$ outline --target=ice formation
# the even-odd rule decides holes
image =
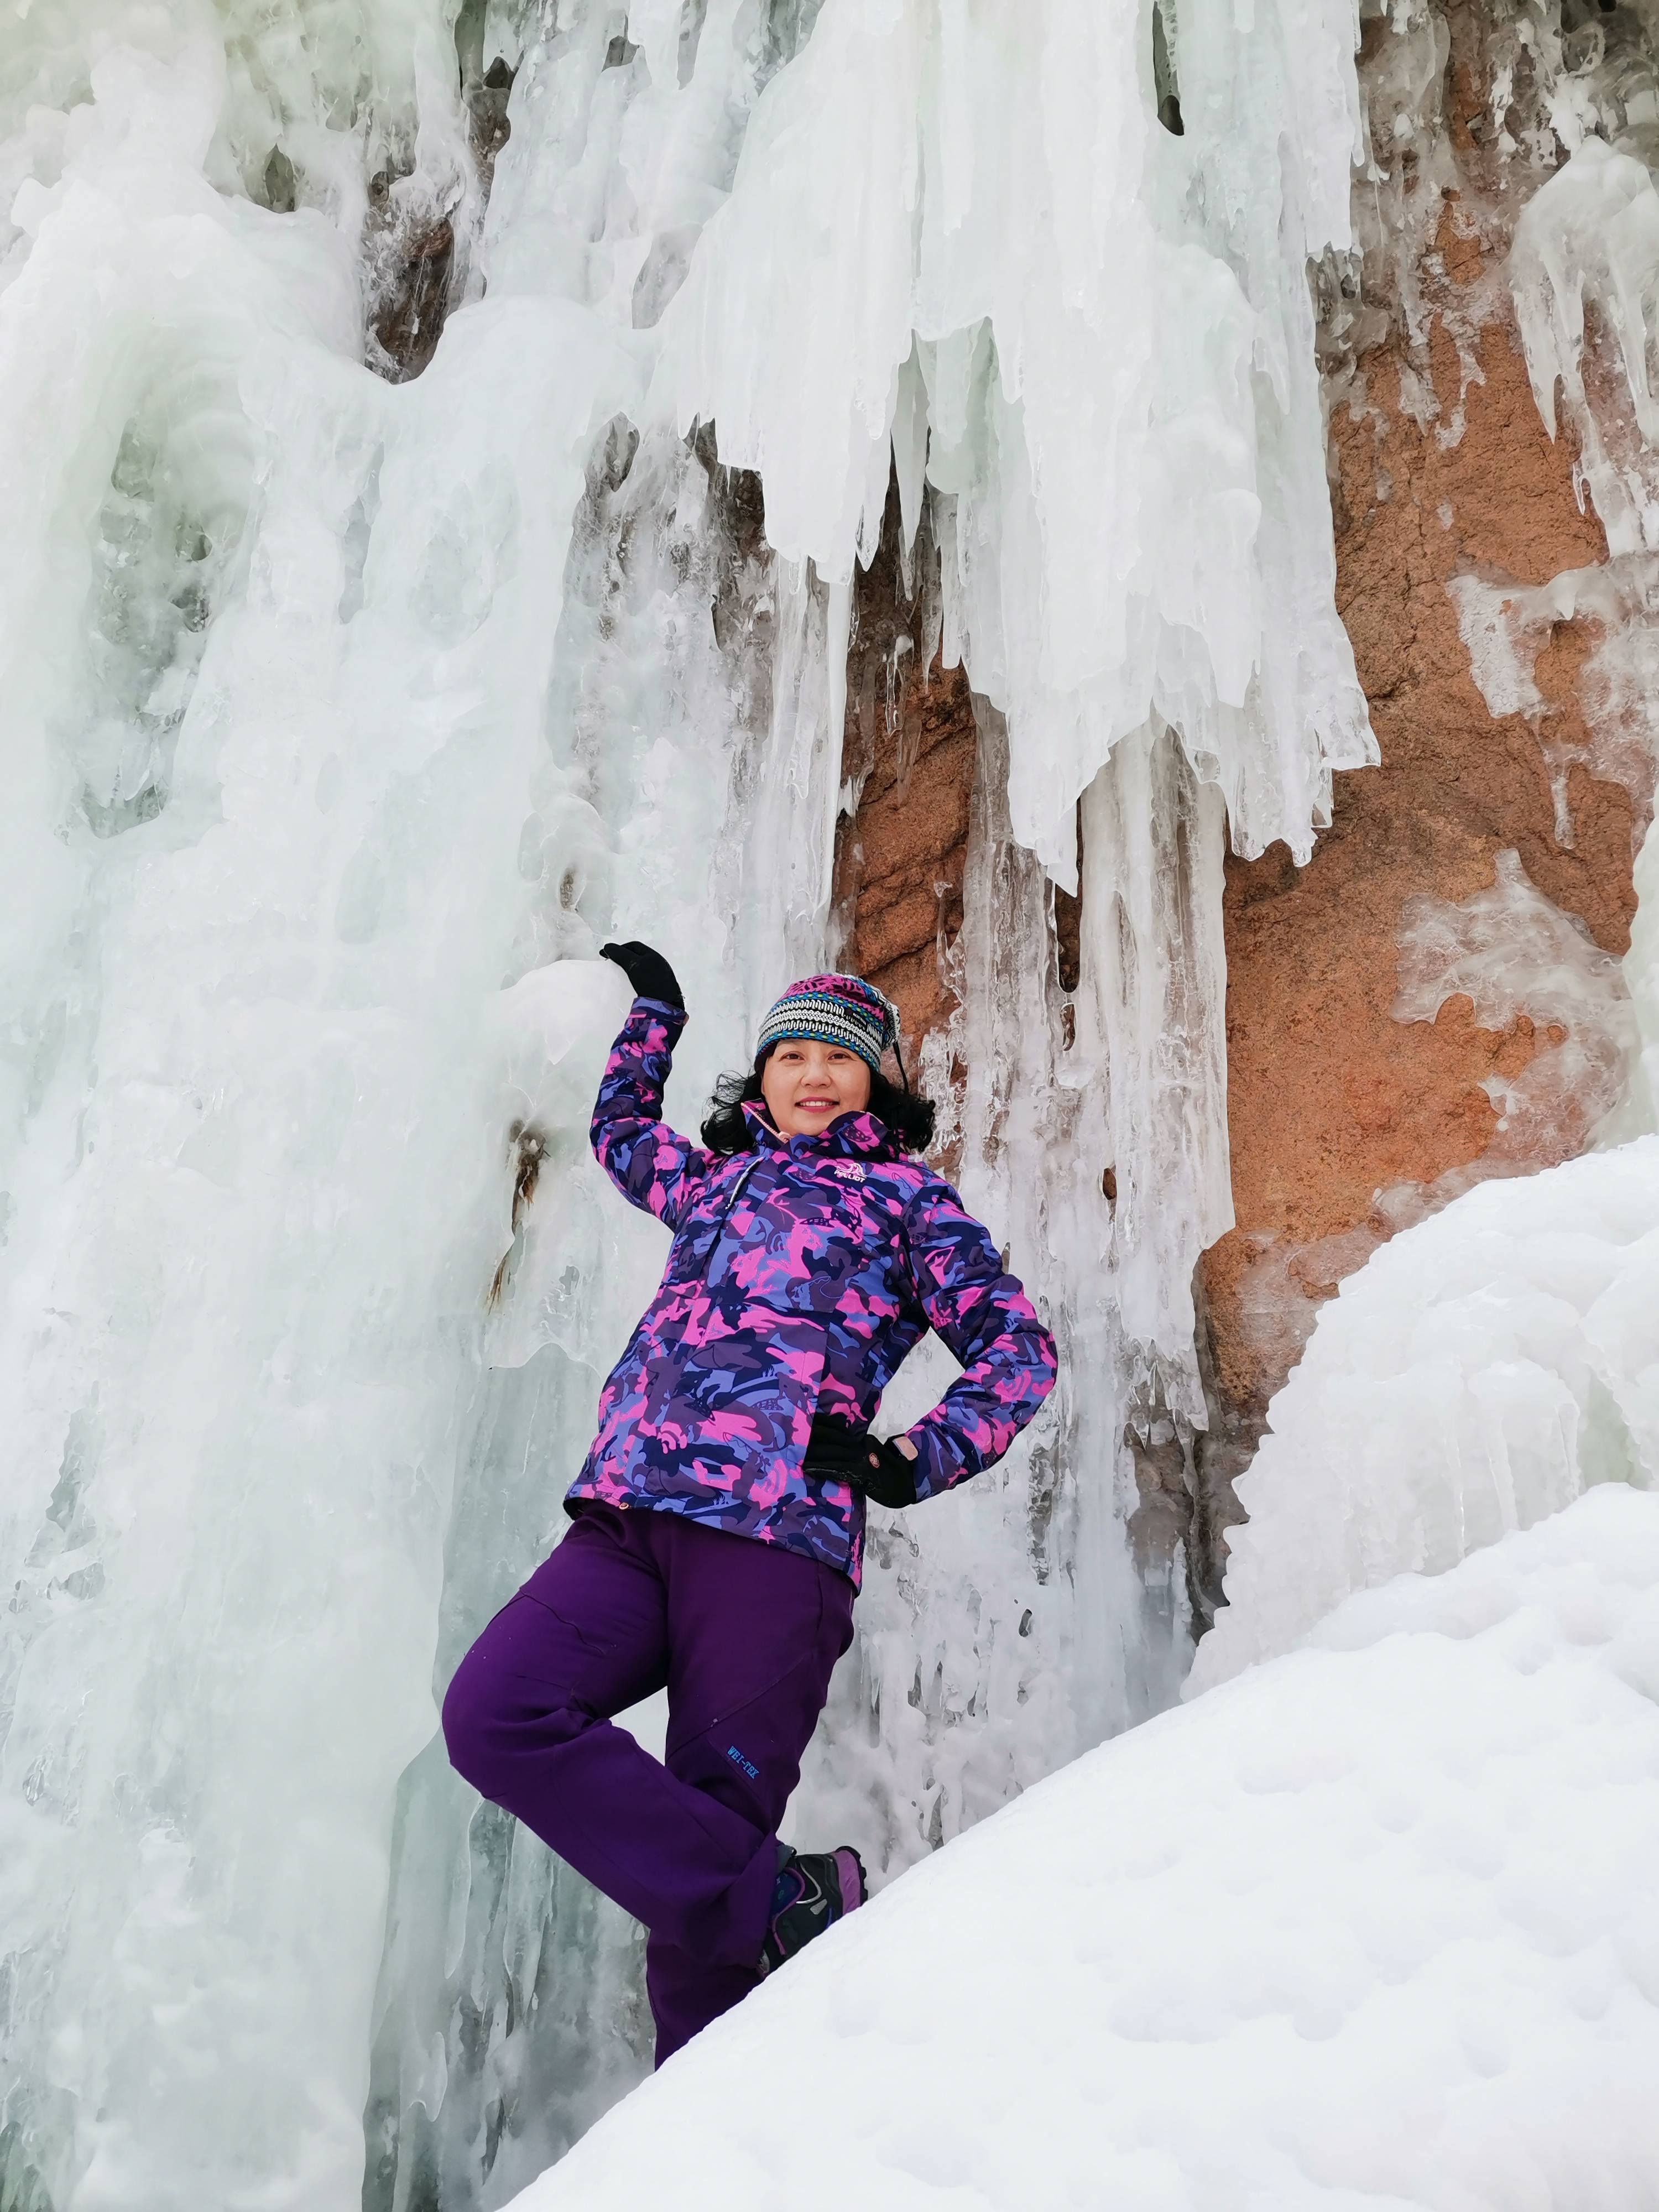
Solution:
[[[1432,1021],[1450,998],[1466,997],[1480,1027],[1502,1033],[1524,1015],[1541,1036],[1533,1057],[1515,1076],[1489,1075],[1483,1085],[1499,1117],[1478,1168],[1482,1176],[1571,1157],[1612,1125],[1629,1097],[1638,1035],[1635,1009],[1619,961],[1598,947],[1584,926],[1543,896],[1528,878],[1516,853],[1509,849],[1496,855],[1494,884],[1456,905],[1420,896],[1407,901],[1400,943],[1395,1017],[1403,1021]],[[1460,1170],[1441,1179],[1440,1198],[1455,1195]]]
[[[645,2069],[636,1930],[454,1780],[432,1743],[431,1686],[552,1539],[599,1382],[660,1264],[659,1233],[615,1205],[585,1153],[586,1109],[623,988],[592,954],[613,933],[668,947],[695,1009],[668,1107],[685,1124],[778,984],[824,956],[853,583],[896,477],[906,560],[937,559],[939,632],[981,698],[981,763],[953,1028],[929,1047],[969,1200],[1008,1241],[1065,1340],[1067,1378],[1046,1420],[995,1478],[876,1533],[859,1632],[792,1817],[853,1833],[884,1874],[909,1866],[1061,1763],[1175,1696],[1187,1646],[1181,1575],[1142,1588],[1122,1541],[1125,1414],[1200,1414],[1189,1283],[1196,1254],[1228,1224],[1219,902],[1222,843],[1307,849],[1337,769],[1368,757],[1364,709],[1337,617],[1306,258],[1346,241],[1357,11],[1341,0],[1000,12],[949,0],[465,0],[34,3],[0,40],[0,718],[8,773],[0,1092],[3,1625],[0,1625],[0,2201],[69,2209],[502,2204]],[[394,383],[377,320],[410,253],[448,228],[447,325],[422,375]],[[1080,808],[1088,927],[1072,1005],[1053,967],[1052,880],[1075,880]],[[477,106],[489,63],[511,137],[481,154]],[[888,1417],[939,1386],[920,1362]]]
[[[1580,467],[1614,555],[1659,549],[1659,503],[1607,452],[1598,414],[1585,395],[1586,304],[1592,301],[1606,319],[1632,400],[1637,427],[1646,447],[1659,446],[1659,396],[1651,390],[1648,365],[1659,297],[1659,195],[1646,162],[1591,135],[1530,200],[1517,222],[1510,271],[1520,328],[1539,410],[1553,435],[1557,428],[1557,386],[1581,436]]]
[[[1434,1577],[1403,1577],[1348,1601],[1296,1650],[1095,1751],[935,1856],[707,2031],[518,2201],[518,2212],[604,2212],[670,2201],[691,2211],[902,2211],[948,2201],[969,2212],[1108,2203],[1127,2212],[1227,2212],[1243,2203],[1304,2212],[1372,2203],[1457,2212],[1475,2205],[1647,2203],[1656,2175],[1652,2082],[1659,2053],[1659,1499],[1613,1485]]]
[[[1182,9],[1174,49],[1187,128],[1177,138],[1155,120],[1139,13],[1062,0],[1029,20],[900,0],[851,0],[826,9],[801,61],[773,87],[745,143],[731,198],[714,217],[667,318],[659,378],[681,416],[715,421],[724,459],[762,471],[772,543],[842,589],[877,545],[893,457],[908,533],[927,494],[940,501],[948,642],[1009,724],[1012,828],[1068,888],[1075,882],[1074,805],[1119,740],[1161,714],[1227,800],[1236,842],[1252,852],[1280,836],[1304,854],[1328,803],[1330,770],[1375,757],[1347,641],[1336,617],[1306,258],[1347,239],[1350,165],[1358,149],[1351,7],[1277,4],[1246,27],[1225,7]]]

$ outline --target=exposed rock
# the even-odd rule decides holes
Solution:
[[[455,241],[452,223],[446,217],[413,237],[403,246],[374,322],[374,335],[397,381],[416,377],[429,364],[441,337],[447,309]]]
[[[1501,1117],[1483,1083],[1522,1072],[1540,1043],[1524,1013],[1501,1033],[1476,1027],[1467,996],[1450,999],[1433,1022],[1401,1023],[1394,1014],[1403,909],[1415,894],[1459,902],[1493,884],[1497,854],[1513,849],[1534,884],[1612,953],[1625,950],[1633,905],[1633,813],[1628,792],[1575,765],[1567,775],[1573,846],[1559,843],[1546,738],[1583,728],[1577,679],[1592,641],[1583,623],[1561,625],[1536,665],[1545,716],[1493,718],[1474,682],[1448,581],[1474,568],[1531,583],[1603,557],[1599,530],[1576,508],[1570,454],[1546,441],[1510,331],[1493,324],[1482,333],[1479,360],[1486,380],[1469,388],[1463,438],[1449,447],[1401,411],[1395,360],[1369,361],[1366,411],[1340,411],[1332,428],[1342,471],[1338,523],[1339,594],[1382,753],[1382,767],[1339,780],[1331,827],[1299,872],[1282,849],[1227,867],[1229,1099],[1237,1229],[1205,1260],[1220,1389],[1233,1407],[1260,1413],[1302,1347],[1317,1302],[1395,1225],[1377,1200],[1399,1185],[1428,1186],[1476,1164],[1492,1146]],[[1455,397],[1456,365],[1446,347],[1437,360]]]
[[[1331,826],[1301,872],[1279,851],[1227,866],[1229,1095],[1237,1227],[1204,1261],[1221,1425],[1247,1446],[1310,1329],[1317,1306],[1385,1236],[1483,1176],[1542,1167],[1584,1148],[1604,1102],[1589,1089],[1523,1130],[1506,1122],[1498,1101],[1547,1047],[1583,1042],[1518,1009],[1499,1030],[1479,1026],[1468,995],[1449,997],[1432,1020],[1400,1019],[1401,953],[1415,901],[1464,903],[1492,888],[1503,854],[1514,854],[1531,885],[1608,955],[1626,950],[1635,903],[1631,870],[1646,817],[1630,786],[1593,773],[1601,703],[1585,673],[1601,626],[1584,617],[1551,623],[1530,668],[1534,699],[1524,712],[1495,714],[1479,685],[1454,592],[1476,586],[1500,607],[1506,593],[1606,562],[1607,543],[1593,513],[1580,512],[1570,438],[1552,445],[1540,421],[1500,274],[1518,184],[1480,149],[1486,19],[1468,8],[1451,11],[1448,140],[1482,201],[1447,193],[1415,279],[1414,315],[1394,317],[1382,343],[1361,355],[1332,424],[1339,596],[1382,753],[1381,768],[1339,779]]]
[[[456,220],[461,221],[464,238],[471,239],[491,188],[495,161],[511,134],[507,111],[515,71],[501,56],[480,71],[483,11],[471,6],[464,10],[455,30],[462,100],[469,119],[471,149],[479,185],[476,199],[458,184],[441,216],[429,201],[404,203],[393,173],[383,170],[370,181],[370,225],[377,232],[365,251],[371,277],[370,364],[395,382],[420,375],[433,358],[449,310],[463,284],[465,270],[457,272]]]
[[[972,697],[963,670],[942,668],[937,652],[938,619],[927,587],[937,561],[924,531],[908,580],[899,553],[896,495],[890,499],[881,550],[855,590],[843,759],[843,778],[857,795],[855,814],[842,823],[836,885],[847,963],[887,991],[899,1006],[909,1050],[946,1022],[957,1000],[945,969],[948,952],[962,924],[962,897],[977,742]]]
[[[264,204],[274,213],[293,213],[297,207],[297,177],[292,160],[281,146],[272,146],[262,178]]]

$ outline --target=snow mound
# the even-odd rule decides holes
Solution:
[[[1471,1552],[1559,1510],[1590,1486],[1610,1480],[1659,1488],[1659,1137],[1650,1136],[1522,1179],[1488,1181],[1380,1248],[1322,1309],[1305,1354],[1269,1410],[1270,1431],[1237,1490],[1250,1522],[1230,1533],[1225,1607],[1201,1644],[1186,1689],[1188,1697],[1291,1645],[1346,1597],[1404,1571],[1442,1571]]]
[[[1350,1600],[1301,1647],[1090,1753],[915,1869],[668,2063],[516,2202],[520,2212],[672,2204],[678,2212],[860,2212],[1110,2205],[1115,2212],[1407,2207],[1635,2212],[1659,2193],[1659,1498],[1611,1485],[1435,1577],[1405,1577]]]

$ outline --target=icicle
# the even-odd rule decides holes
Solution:
[[[1200,9],[1182,14],[1177,70],[1194,94],[1180,140],[1154,122],[1139,17],[1064,0],[1032,24],[884,0],[848,0],[760,101],[730,200],[712,220],[685,287],[665,319],[654,404],[716,422],[724,456],[764,475],[773,544],[834,580],[868,556],[894,434],[915,455],[914,387],[899,374],[915,349],[929,392],[928,482],[957,500],[956,544],[968,595],[959,626],[970,680],[1008,717],[1013,829],[1064,884],[1073,805],[1117,742],[1159,712],[1227,800],[1236,844],[1249,853],[1282,836],[1301,856],[1328,812],[1331,769],[1375,758],[1365,709],[1333,600],[1334,574],[1305,256],[1346,238],[1347,161],[1355,144],[1352,13],[1286,10],[1271,37]],[[1283,131],[1299,147],[1277,206],[1261,191]],[[1215,181],[1201,196],[1184,187],[1200,168]]]
[[[1589,137],[1528,201],[1516,222],[1509,274],[1534,396],[1550,435],[1556,434],[1558,383],[1583,444],[1581,466],[1613,555],[1659,548],[1659,503],[1639,466],[1620,467],[1608,453],[1602,428],[1587,399],[1583,371],[1586,301],[1593,301],[1613,334],[1641,436],[1650,449],[1659,445],[1659,396],[1651,389],[1647,363],[1659,320],[1659,196],[1645,163]]]
[[[1112,1282],[1124,1338],[1138,1349],[1138,1394],[1202,1427],[1206,1411],[1194,1364],[1193,1274],[1200,1254],[1233,1224],[1225,1106],[1225,961],[1220,910],[1224,811],[1217,789],[1195,779],[1171,732],[1159,727],[1124,740],[1085,795],[1081,811],[1083,855],[1083,955],[1078,1056],[1109,1097],[1107,1152],[1115,1183],[1109,1251]]]

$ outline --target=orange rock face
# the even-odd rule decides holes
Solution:
[[[1534,665],[1544,714],[1494,718],[1475,683],[1448,584],[1460,574],[1530,586],[1606,557],[1601,529],[1577,509],[1571,452],[1545,436],[1511,330],[1496,321],[1483,328],[1462,439],[1447,445],[1437,434],[1457,404],[1458,362],[1449,342],[1433,349],[1443,418],[1423,429],[1401,407],[1398,361],[1389,355],[1364,362],[1369,407],[1333,420],[1340,487],[1336,514],[1339,594],[1382,757],[1381,767],[1338,779],[1332,825],[1300,872],[1279,848],[1254,863],[1229,861],[1227,891],[1229,1107],[1237,1228],[1206,1256],[1204,1268],[1218,1385],[1232,1407],[1260,1415],[1304,1342],[1316,1305],[1395,1224],[1376,1201],[1403,1186],[1422,1191],[1479,1164],[1494,1144],[1500,1116],[1483,1083],[1521,1073],[1542,1042],[1524,1013],[1501,1033],[1477,1027],[1468,997],[1451,998],[1434,1021],[1400,1022],[1394,1012],[1406,902],[1424,894],[1455,904],[1493,884],[1497,854],[1512,849],[1536,888],[1615,955],[1628,946],[1634,828],[1630,793],[1574,764],[1566,779],[1571,846],[1560,842],[1547,746],[1586,744],[1578,682],[1595,634],[1583,622],[1559,625]],[[1583,1124],[1553,1157],[1581,1148],[1589,1132]]]
[[[895,552],[896,503],[880,554],[856,588],[842,773],[860,785],[856,811],[842,824],[837,854],[836,896],[843,934],[842,959],[896,1000],[913,1050],[929,1032],[944,1025],[957,1003],[942,965],[961,926],[963,887],[976,754],[973,702],[963,670],[944,670],[930,647],[927,610],[920,593],[905,592]]]

